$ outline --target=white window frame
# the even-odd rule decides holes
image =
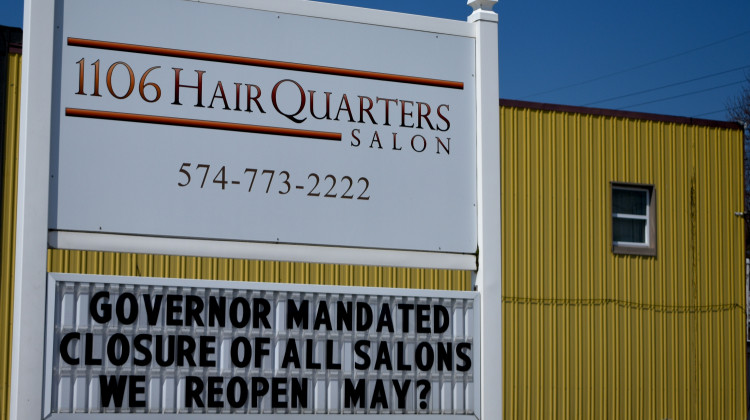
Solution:
[[[611,182],[611,221],[612,251],[616,254],[633,255],[656,256],[656,208],[655,191],[653,185]],[[641,215],[626,213],[614,213],[614,195],[616,190],[625,190],[642,192],[646,192],[646,215]],[[638,242],[616,241],[614,237],[614,219],[619,219],[642,220],[646,220],[645,233],[645,242]]]

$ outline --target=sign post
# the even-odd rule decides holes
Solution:
[[[253,414],[251,392],[278,415],[307,418],[326,411],[354,419],[383,413],[404,418],[425,413],[431,418],[501,418],[502,408],[498,71],[496,0],[468,0],[474,11],[466,23],[302,1],[224,0],[197,2],[178,0],[25,0],[25,19],[11,393],[11,419],[76,418],[78,412],[96,412],[103,419],[114,413],[158,413],[165,418],[192,411],[207,419],[236,412]],[[239,307],[217,310],[208,290],[221,285],[179,280],[151,284],[141,279],[74,277],[46,272],[47,248],[473,270],[475,291],[465,295],[436,292],[272,288],[259,297],[246,288],[226,292]],[[226,346],[204,347],[184,328],[214,314],[221,312],[236,320],[261,314],[259,330],[235,331],[233,324],[211,332],[226,337]],[[188,374],[172,365],[145,364],[164,375],[150,377],[134,366],[170,339],[182,340],[176,356],[204,352],[200,373]],[[277,352],[240,377],[211,370],[221,359],[229,370],[243,368],[235,336],[251,337],[257,333]],[[288,334],[307,342],[311,370],[294,371],[319,382],[290,381],[289,372],[268,360],[293,362],[305,349],[289,343]],[[235,393],[222,399],[232,410],[192,410],[208,401],[216,402],[220,376],[233,384]],[[347,368],[361,365],[360,382],[330,379],[343,355],[355,353]],[[265,328],[265,322],[309,303],[311,328],[301,324],[307,310],[291,313],[298,323]],[[172,404],[140,399],[158,389],[183,396]],[[133,412],[122,403],[97,412],[96,395],[109,402],[131,397]],[[224,23],[218,34],[194,31],[209,17]],[[265,384],[258,378],[279,374],[288,380]],[[297,412],[282,406],[294,394]],[[128,384],[119,380],[123,366],[129,366]],[[315,370],[320,357],[332,370]],[[394,353],[401,368],[388,369]],[[368,324],[359,331],[345,320]],[[337,315],[342,329],[328,327]],[[362,312],[347,318],[350,306]],[[161,17],[171,15],[168,29]]]
[[[53,125],[51,96],[53,75],[52,59],[54,42],[55,4],[54,0],[24,0],[24,24],[19,145],[18,190],[15,275],[14,285],[10,397],[10,419],[40,419],[42,415],[43,363],[45,314],[40,305],[45,296],[46,260],[47,253],[50,139]]]
[[[481,362],[482,366],[481,389],[481,418],[502,418],[503,385],[502,366],[502,312],[501,268],[500,179],[500,139],[498,102],[499,94],[498,63],[498,16],[492,9],[498,0],[469,0],[468,4],[474,9],[468,20],[473,24],[476,31],[477,49],[477,128],[478,204],[478,256],[475,286],[481,297]]]

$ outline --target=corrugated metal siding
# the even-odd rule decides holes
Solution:
[[[18,134],[19,122],[20,98],[21,54],[8,54],[7,80],[1,80],[0,83],[6,83],[7,89],[6,115],[0,117],[5,118],[5,130],[2,134],[6,140],[0,158],[4,159],[1,190],[3,207],[0,211],[1,220],[0,233],[0,410],[0,419],[7,419],[9,414],[11,346],[13,302],[13,288],[16,200],[17,192]]]
[[[636,419],[745,419],[744,302],[744,224],[733,212],[743,210],[742,130],[513,107],[501,107],[502,188],[504,407],[506,419]],[[657,257],[614,255],[611,250],[611,181],[654,184],[657,203]]]
[[[470,271],[397,268],[263,261],[216,258],[208,258],[82,251],[50,250],[48,254],[48,272],[55,272],[196,279],[268,282],[306,284],[406,288],[454,290],[471,290]]]
[[[501,109],[502,137],[504,407],[506,418],[670,419],[691,418],[745,418],[742,221],[732,213],[742,209],[741,132],[735,130],[505,107]],[[463,290],[471,289],[469,272],[347,266],[53,250],[48,253],[48,271],[79,273]],[[8,419],[8,399],[15,216],[20,55],[11,58],[6,140],[4,158],[0,303],[0,419]],[[658,257],[614,256],[610,250],[609,181],[654,183],[658,202]]]

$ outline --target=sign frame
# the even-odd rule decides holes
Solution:
[[[276,292],[285,292],[295,294],[332,294],[375,297],[400,297],[442,299],[464,299],[473,301],[474,312],[477,316],[482,310],[478,292],[388,288],[297,284],[224,281],[211,281],[192,279],[158,278],[59,273],[49,273],[47,281],[47,296],[54,296],[56,283],[60,281],[76,283],[146,286],[155,286],[189,288],[203,288]],[[201,419],[214,419],[252,416],[254,414],[215,414],[193,413],[171,414],[147,413],[84,413],[87,419],[106,419],[113,415],[117,417],[135,416],[148,419],[160,419],[187,415]],[[473,406],[478,408],[480,403],[479,385],[481,378],[480,350],[481,344],[479,316],[472,318],[472,359],[480,364],[474,371],[474,383],[477,388],[474,392]],[[469,414],[454,414],[444,415],[416,414],[385,414],[392,419],[439,418],[444,420],[477,419],[479,415]],[[46,392],[53,384],[48,383],[45,388],[44,411],[50,419],[67,419],[80,420],[83,413],[51,413],[51,395]],[[57,326],[55,322],[57,300],[50,299],[47,303],[46,326],[45,334],[50,338],[54,337]],[[45,378],[51,379],[54,355],[53,346],[45,346]],[[284,419],[304,419],[327,414],[269,414],[262,416],[272,416]],[[356,420],[371,418],[374,414],[329,414],[333,416]]]
[[[224,255],[237,258],[366,265],[376,265],[419,268],[426,267],[444,269],[477,270],[476,253],[383,249],[290,243],[255,242],[216,239],[182,238],[114,233],[116,234],[62,230],[49,230],[48,242],[53,248],[191,256],[217,256],[214,250],[221,248]],[[478,42],[474,25],[464,22],[335,5],[310,1],[300,1],[270,2],[262,0],[253,0],[245,3],[237,0],[210,0],[204,3],[245,8],[266,12],[286,13],[291,15],[338,20],[354,23],[469,38]],[[476,74],[474,96],[478,103],[480,76],[476,62],[474,66]],[[59,102],[58,97],[52,97],[53,103],[51,118],[58,118],[55,114],[54,102]],[[61,6],[64,0],[27,0],[32,1],[50,1]],[[479,134],[477,126],[476,150],[479,157]],[[62,7],[58,6],[55,19],[59,19]],[[478,61],[479,48],[477,44],[474,58]],[[480,118],[478,105],[475,113],[478,122]],[[60,54],[52,44],[52,54]],[[60,35],[53,31],[52,38]],[[58,129],[54,123],[50,129]],[[56,63],[52,61],[47,64],[51,66]]]
[[[444,30],[395,28],[379,22],[362,23],[313,16],[172,0],[100,3],[94,0],[65,0],[56,35],[59,58],[55,74],[60,108],[53,110],[59,133],[52,146],[50,206],[50,229],[59,235],[82,232],[156,238],[181,238],[387,250],[411,250],[472,256],[476,249],[476,184],[475,38]],[[192,28],[205,22],[207,15],[227,28],[212,35]],[[165,23],[158,17],[171,15],[175,22]],[[144,27],[135,32],[132,25],[140,20]]]

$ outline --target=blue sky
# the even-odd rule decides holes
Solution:
[[[606,0],[577,0],[565,2],[557,0],[501,0],[495,9],[499,16],[500,97],[569,105],[576,105],[722,120],[726,118],[725,106],[728,99],[739,92],[746,74],[750,74],[750,0],[699,0],[633,0],[626,2]],[[327,2],[461,20],[465,20],[472,10],[463,0],[331,0]],[[23,2],[19,0],[0,0],[0,25],[22,27]]]

